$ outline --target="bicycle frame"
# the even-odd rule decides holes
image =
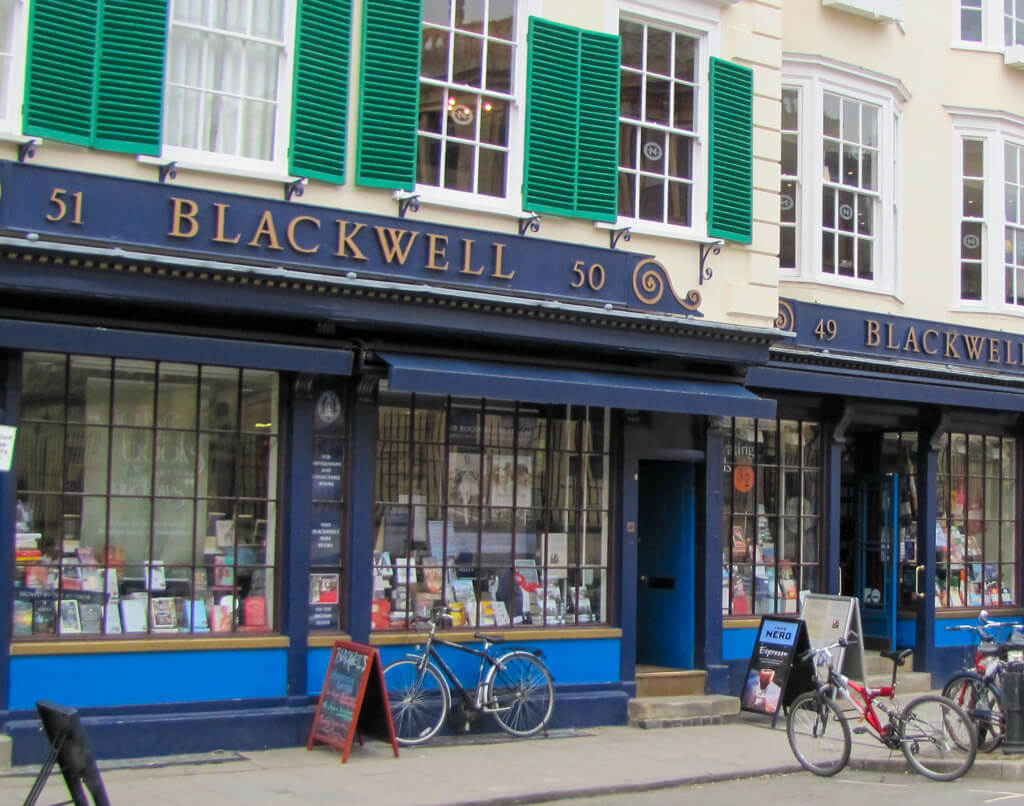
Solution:
[[[410,653],[409,657],[415,659],[421,664],[425,664],[428,659],[434,662],[446,679],[450,688],[456,692],[465,705],[475,710],[484,710],[484,706],[480,701],[482,683],[487,667],[496,665],[496,661],[488,652],[490,645],[485,643],[485,649],[479,650],[437,637],[431,633],[421,654]],[[437,645],[446,647],[480,657],[481,661],[477,678],[477,684],[472,697],[469,692],[460,682],[457,676],[436,649]]]
[[[879,698],[890,699],[894,696],[894,685],[871,688],[861,685],[829,669],[829,683],[836,693],[835,699],[844,698],[849,701],[869,727],[873,730],[879,741],[886,743],[890,732],[881,722],[874,708],[874,700]],[[860,696],[862,702],[858,702],[851,694],[851,690]]]

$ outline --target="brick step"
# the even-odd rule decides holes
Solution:
[[[640,698],[691,695],[704,695],[706,682],[706,672],[702,670],[684,670],[650,666],[638,666],[636,670],[636,696]]]
[[[721,724],[738,720],[740,708],[740,698],[723,695],[707,695],[701,694],[635,698],[629,700],[627,708],[628,723],[631,727],[650,728],[684,727],[717,724]]]

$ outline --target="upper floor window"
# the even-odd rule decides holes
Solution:
[[[514,0],[462,0],[453,3],[427,0],[423,5],[418,136],[417,184],[504,198],[507,194],[511,127],[515,105],[516,21]]]
[[[15,132],[20,130],[20,114],[26,38],[26,16],[23,12],[25,5],[21,0],[0,0],[0,131]]]
[[[823,133],[822,142],[823,176],[822,195],[822,244],[821,269],[822,273],[871,281],[875,279],[875,260],[874,239],[880,199],[878,189],[879,107],[827,92],[823,96],[822,119]]]
[[[897,154],[899,129],[899,102],[906,97],[899,82],[849,66],[818,64],[816,57],[791,56],[786,60],[787,84],[783,91],[782,122],[782,180],[780,198],[780,268],[804,279],[821,281],[859,289],[895,293],[898,282]]]
[[[688,227],[693,225],[695,155],[699,154],[697,107],[699,88],[697,68],[699,63],[699,39],[642,22],[622,19],[619,28],[622,45],[618,211],[622,217]]]
[[[990,310],[1020,310],[1024,304],[1024,119],[1004,113],[973,112],[958,110],[954,115],[955,151],[960,169],[954,190],[955,212],[959,223],[953,250],[959,276],[953,281],[957,299],[963,307],[980,307]]]
[[[1024,43],[1024,4],[1019,0],[954,0],[955,28],[960,42],[977,44],[988,48],[999,49]]]
[[[800,181],[798,156],[800,152],[799,126],[800,114],[800,94],[798,88],[784,87],[782,91],[781,118],[781,162],[780,211],[780,237],[779,260],[780,269],[796,269],[797,213]]]
[[[165,156],[174,149],[211,154],[262,163],[283,161],[286,149],[288,56],[292,6],[287,0],[264,0],[260,2],[206,2],[202,0],[172,0],[167,51],[164,138]]]

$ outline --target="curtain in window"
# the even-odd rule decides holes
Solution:
[[[165,142],[169,145],[262,160],[273,160],[280,65],[283,50],[283,0],[257,4],[250,10],[247,4],[221,2],[209,3],[204,0],[183,0],[174,6],[168,46]]]

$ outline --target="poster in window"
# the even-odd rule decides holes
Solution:
[[[568,533],[548,533],[546,544],[546,559],[547,571],[549,579],[566,577],[567,569]]]
[[[467,523],[475,519],[473,509],[480,504],[480,489],[481,457],[478,452],[453,450],[449,456],[449,502],[454,505],[450,511],[457,521]]]
[[[495,454],[491,459],[489,493],[489,502],[492,507],[529,507],[532,503],[532,462],[530,457],[521,456],[517,459],[513,454]]]

